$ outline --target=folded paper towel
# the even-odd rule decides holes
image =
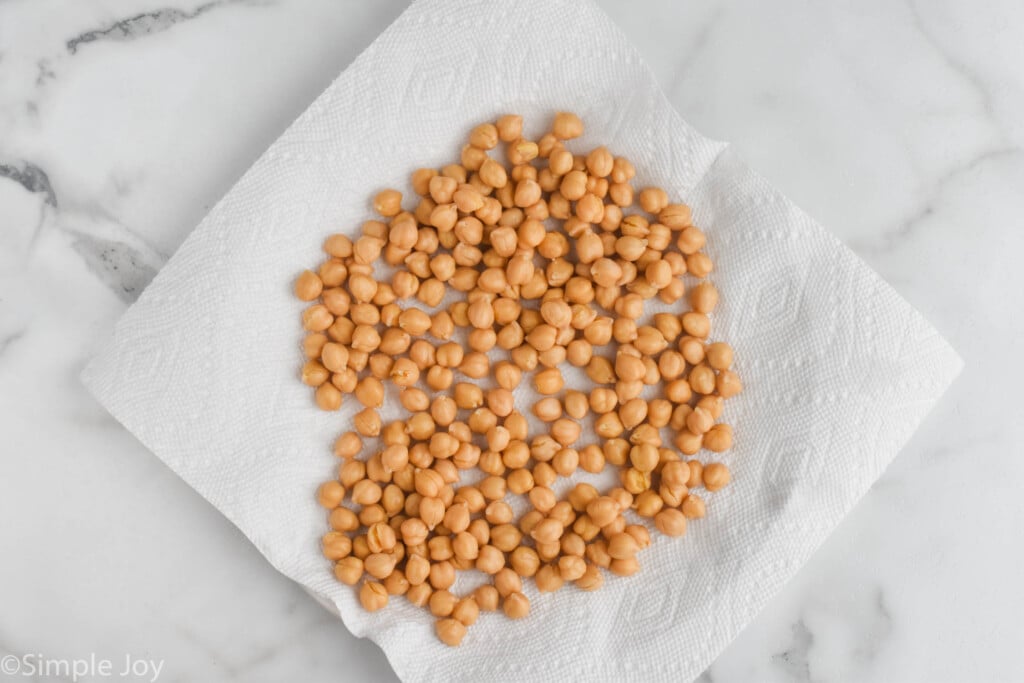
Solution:
[[[799,567],[882,472],[961,368],[961,361],[934,329],[846,248],[735,158],[725,145],[699,136],[672,108],[633,48],[591,2],[534,0],[512,3],[417,1],[322,94],[222,199],[118,323],[113,343],[84,371],[84,382],[117,419],[246,534],[273,565],[338,613],[351,631],[379,642],[402,680],[686,680],[696,677]],[[308,389],[298,381],[301,304],[290,294],[294,274],[321,259],[320,243],[328,232],[354,231],[370,215],[368,198],[382,186],[405,188],[412,168],[449,163],[471,126],[510,111],[524,114],[528,132],[540,131],[557,108],[576,111],[588,127],[579,149],[601,143],[635,162],[638,187],[656,183],[693,207],[695,223],[705,230],[722,301],[714,316],[714,335],[733,344],[746,392],[728,403],[726,418],[736,427],[736,445],[724,458],[733,471],[733,485],[711,497],[708,518],[692,524],[685,539],[660,538],[641,555],[642,571],[630,579],[612,579],[596,594],[569,588],[539,596],[530,583],[531,615],[520,622],[484,614],[460,648],[451,650],[435,639],[431,615],[399,599],[373,615],[362,610],[352,589],[336,582],[318,547],[327,523],[312,494],[337,466],[329,447],[355,409],[350,404],[334,415],[316,411]]]

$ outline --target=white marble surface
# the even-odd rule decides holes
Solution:
[[[50,658],[105,657],[120,665],[126,655],[165,661],[159,680],[393,680],[377,646],[355,638],[293,584],[273,571],[240,533],[144,449],[87,395],[76,376],[120,315],[206,211],[308,102],[403,9],[403,2],[124,0],[4,0],[0,7],[0,519],[0,655],[38,653]],[[1024,479],[1021,345],[1024,278],[1016,262],[1024,245],[1024,5],[1014,2],[829,3],[716,1],[619,3],[603,0],[602,4],[644,54],[679,111],[705,134],[732,142],[752,165],[855,249],[948,337],[967,362],[965,372],[894,464],[812,560],[702,677],[707,681],[1024,681],[1024,585],[1014,578],[1024,560]]]

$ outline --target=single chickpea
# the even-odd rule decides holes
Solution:
[[[422,583],[420,584],[411,586],[405,595],[410,603],[418,607],[422,607],[426,606],[433,591],[429,584]]]
[[[558,561],[558,570],[561,577],[564,581],[575,581],[581,578],[585,573],[588,566],[582,557],[571,555],[562,556]]]
[[[493,545],[484,545],[479,548],[479,553],[475,565],[477,569],[487,574],[495,574],[505,566],[505,554]]]
[[[604,454],[600,447],[594,444],[592,444],[583,448],[579,453],[579,465],[585,472],[596,473],[603,471],[606,463]]]
[[[564,386],[564,380],[558,368],[548,368],[537,373],[534,377],[534,387],[541,395],[552,395],[561,391]]]
[[[295,293],[298,298],[303,301],[312,301],[318,298],[322,293],[324,286],[321,278],[310,270],[306,270],[296,279],[295,286]]]
[[[716,385],[716,376],[713,370],[708,366],[704,364],[699,364],[690,371],[688,382],[692,390],[697,393],[707,395],[715,391]]]
[[[432,615],[439,617],[446,617],[451,615],[455,607],[458,600],[450,591],[443,589],[441,590],[435,590],[430,597],[428,603]]]
[[[360,579],[364,573],[362,560],[359,557],[349,556],[340,560],[335,564],[334,571],[336,577],[339,581],[348,585],[355,585]]]
[[[457,602],[452,611],[451,616],[466,626],[471,626],[476,622],[479,616],[480,608],[474,597],[470,596],[461,599]]]
[[[388,592],[383,584],[376,582],[365,582],[362,586],[359,593],[359,600],[365,610],[372,612],[381,609],[387,605],[388,601]]]
[[[706,512],[705,503],[701,497],[695,494],[689,494],[683,500],[681,506],[681,510],[684,516],[688,519],[696,519],[703,518]]]
[[[608,568],[613,574],[620,576],[630,576],[639,571],[639,564],[636,557],[621,559],[612,559]]]
[[[572,139],[583,135],[583,123],[577,115],[567,112],[557,112],[552,125],[552,132],[557,139],[562,140]]]
[[[467,632],[466,625],[454,618],[444,618],[438,620],[435,625],[435,631],[439,639],[445,644],[452,647],[456,647],[460,645]]]
[[[637,514],[642,517],[650,518],[655,516],[664,507],[664,500],[658,493],[649,489],[637,493],[635,506]]]
[[[494,586],[485,584],[478,587],[474,590],[472,595],[480,610],[489,611],[493,611],[497,610],[500,600],[500,596],[497,590]]]
[[[352,241],[348,236],[340,234],[335,234],[328,237],[325,241],[323,247],[324,251],[334,258],[346,258],[352,256]]]
[[[339,506],[345,494],[345,488],[339,481],[333,480],[323,483],[319,488],[317,494],[318,503],[323,507],[330,510]]]
[[[344,534],[336,531],[330,531],[322,537],[322,548],[324,556],[328,559],[335,561],[341,560],[346,557],[351,553],[352,545],[351,539]]]
[[[523,120],[522,115],[510,114],[501,116],[497,121],[495,127],[499,139],[504,142],[511,142],[521,138]]]
[[[728,467],[722,463],[710,463],[703,468],[703,482],[706,489],[713,492],[725,487],[730,482],[730,473]]]
[[[516,592],[510,594],[504,598],[502,606],[505,614],[511,619],[520,619],[525,617],[529,614],[530,606],[529,600],[522,592]]]
[[[576,581],[576,586],[582,590],[590,592],[597,590],[603,586],[604,579],[599,569],[596,565],[588,564],[584,572]]]
[[[537,588],[540,592],[554,592],[560,589],[564,585],[564,581],[559,570],[554,565],[546,564],[539,568],[535,576],[535,581]]]
[[[532,473],[527,469],[523,468],[517,469],[510,473],[507,479],[507,484],[508,490],[514,494],[519,495],[527,493],[536,485]]]
[[[683,512],[673,508],[666,508],[657,513],[654,518],[656,528],[662,533],[668,536],[676,537],[684,535],[686,531],[686,524],[687,518]]]
[[[668,198],[667,194],[663,189],[654,187],[648,187],[641,190],[639,194],[639,203],[644,211],[651,214],[657,214],[668,205]]]
[[[704,435],[703,442],[704,447],[713,452],[722,452],[728,450],[732,445],[732,430],[729,425],[720,423],[715,425]]]
[[[698,405],[689,415],[686,419],[686,425],[690,432],[697,434],[704,434],[710,430],[714,423],[714,418],[709,411],[699,406]]]
[[[565,418],[555,420],[551,428],[551,435],[553,439],[563,446],[568,446],[577,441],[581,435],[582,429],[581,425],[576,421]]]
[[[342,394],[333,384],[325,383],[317,387],[315,394],[316,403],[320,409],[327,411],[338,410],[342,403]]]
[[[303,327],[307,330],[314,332],[321,332],[330,328],[335,318],[324,304],[316,304],[304,310],[302,318],[303,322]]]
[[[594,523],[599,527],[603,527],[612,522],[619,514],[621,509],[618,503],[612,498],[605,496],[600,496],[590,501],[586,507],[587,514]]]

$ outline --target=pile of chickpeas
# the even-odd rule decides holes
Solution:
[[[306,270],[296,280],[295,293],[311,305],[303,312],[305,364],[301,374],[321,409],[332,411],[351,399],[363,407],[333,446],[341,468],[317,490],[332,529],[321,541],[338,581],[358,587],[362,607],[375,612],[399,595],[435,615],[437,636],[449,646],[458,646],[483,609],[522,619],[531,610],[522,580],[533,578],[539,592],[555,592],[570,582],[585,592],[600,589],[606,575],[629,576],[639,571],[638,553],[651,544],[650,526],[666,536],[682,536],[689,521],[705,516],[705,501],[695,490],[718,491],[731,480],[727,465],[694,458],[702,449],[717,454],[732,447],[732,427],[720,421],[725,401],[742,390],[729,344],[709,341],[710,318],[720,295],[706,278],[714,268],[689,209],[656,187],[633,190],[634,166],[602,146],[580,155],[565,145],[584,132],[575,114],[557,113],[550,131],[535,142],[522,137],[522,116],[508,115],[473,128],[458,164],[413,172],[414,203],[390,188],[377,194],[372,205],[383,220],[367,220],[358,239],[332,234],[323,245],[329,258],[315,272]],[[598,473],[616,467],[620,485],[602,492],[589,483],[560,482],[579,472]],[[491,579],[465,595],[453,593],[457,571],[474,569]],[[540,398],[528,408],[543,429],[515,408],[513,391],[526,382]],[[384,423],[379,413],[389,393],[407,411],[406,418]],[[565,364],[582,369],[592,387],[566,387]],[[646,302],[655,299],[687,310],[644,315]],[[502,144],[506,162],[493,157]],[[517,516],[510,500],[527,509]]]

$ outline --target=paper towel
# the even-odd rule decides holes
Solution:
[[[537,0],[506,2],[417,1],[313,103],[213,209],[118,324],[113,342],[83,373],[86,384],[115,417],[244,532],[273,565],[338,613],[350,630],[379,642],[403,680],[688,680],[698,675],[809,556],[888,464],[960,369],[960,359],[926,321],[838,241],[741,163],[723,144],[701,137],[673,110],[644,64],[608,19],[589,2]],[[298,381],[301,304],[290,293],[296,272],[318,263],[325,234],[356,230],[371,215],[368,197],[385,186],[407,189],[410,170],[452,162],[471,126],[510,111],[525,114],[528,133],[540,133],[556,108],[579,112],[588,129],[577,150],[602,143],[636,163],[638,187],[656,183],[693,207],[695,223],[706,231],[722,301],[713,318],[713,337],[733,343],[745,393],[727,403],[726,420],[735,425],[735,447],[723,457],[733,471],[733,485],[708,497],[708,514],[679,539],[656,536],[634,578],[610,577],[596,594],[570,588],[542,596],[528,583],[532,614],[520,622],[485,613],[458,650],[446,647],[434,637],[432,616],[399,598],[374,615],[361,610],[353,589],[336,582],[318,544],[328,524],[312,493],[337,467],[330,446],[355,411],[354,400],[332,415],[314,409],[310,390]]]

